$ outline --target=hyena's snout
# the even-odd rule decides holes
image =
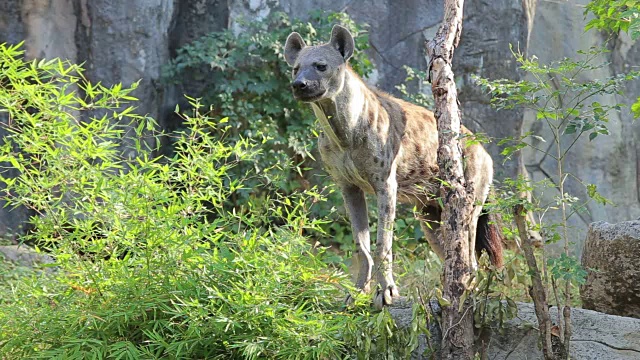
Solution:
[[[298,100],[308,102],[317,100],[323,96],[325,91],[322,88],[319,81],[306,78],[299,76],[291,84],[291,86],[294,98]]]
[[[294,91],[294,92],[298,92],[305,91],[305,90],[308,86],[309,82],[305,79],[297,79],[293,81],[291,85]]]

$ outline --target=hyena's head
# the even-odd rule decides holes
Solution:
[[[306,102],[312,102],[333,97],[342,91],[348,59],[353,55],[355,44],[352,36],[347,29],[336,24],[332,30],[330,43],[316,46],[307,46],[299,34],[295,31],[288,36],[285,47],[285,59],[293,68],[291,85],[294,97],[298,100]]]

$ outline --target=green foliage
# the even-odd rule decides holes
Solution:
[[[145,359],[156,358],[183,359],[293,359],[376,358],[395,354],[400,359],[416,347],[416,329],[423,329],[425,318],[416,307],[412,324],[405,331],[397,328],[386,312],[371,315],[360,297],[354,309],[342,308],[343,291],[352,289],[348,277],[326,264],[324,248],[312,248],[301,233],[318,227],[318,222],[308,217],[309,210],[324,198],[314,191],[273,196],[229,209],[230,199],[246,189],[249,179],[265,185],[261,174],[240,171],[243,164],[252,164],[261,152],[256,143],[242,136],[228,142],[232,119],[211,117],[196,100],[190,100],[194,112],[181,115],[185,127],[171,135],[175,151],[170,157],[151,157],[155,138],[142,138],[156,130],[154,121],[134,114],[135,100],[130,94],[134,87],[92,85],[83,78],[81,68],[58,60],[24,63],[19,48],[0,45],[0,115],[6,115],[8,135],[0,149],[2,168],[20,170],[16,178],[1,176],[2,198],[12,206],[25,206],[34,210],[33,231],[22,239],[36,244],[38,251],[46,251],[56,260],[49,272],[6,273],[4,267],[0,274],[0,359]],[[106,115],[80,122],[81,114],[98,109]],[[122,143],[132,144],[136,152],[121,148]]]
[[[581,285],[585,283],[587,273],[581,266],[578,258],[567,256],[566,254],[562,254],[558,257],[549,259],[548,266],[551,276],[556,279],[572,282]]]
[[[432,95],[426,94],[422,91],[425,87],[430,90],[430,84],[428,81],[428,72],[412,68],[408,66],[404,66],[407,76],[406,74],[405,82],[417,82],[418,90],[416,93],[410,92],[407,88],[406,84],[401,84],[395,87],[406,100],[429,109],[434,109],[434,100]]]
[[[623,31],[629,33],[634,41],[640,36],[640,1],[634,0],[593,0],[586,6],[585,15],[591,13],[595,17],[586,24],[585,31],[593,28],[606,31],[616,32]]]
[[[585,30],[594,29],[616,33],[621,31],[629,33],[631,37],[635,42],[640,36],[640,1],[634,0],[594,0],[586,5],[585,16],[590,12],[595,17],[586,24]],[[634,117],[640,117],[640,97],[631,107]]]

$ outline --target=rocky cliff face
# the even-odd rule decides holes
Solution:
[[[425,69],[424,40],[432,38],[442,17],[442,1],[428,0],[336,0],[199,0],[189,1],[167,0],[135,1],[77,0],[0,0],[0,42],[16,43],[24,38],[28,57],[61,57],[76,62],[84,62],[91,80],[111,84],[119,82],[128,83],[143,79],[136,95],[142,100],[139,111],[159,119],[161,124],[169,126],[171,111],[184,93],[198,92],[198,83],[166,88],[159,83],[160,69],[180,46],[203,34],[228,27],[241,31],[238,19],[256,20],[275,10],[282,10],[294,16],[303,18],[313,9],[345,11],[358,21],[370,24],[371,56],[378,69],[371,79],[390,93],[405,78],[404,65]],[[584,33],[583,5],[587,0],[566,2],[494,0],[466,2],[462,42],[455,56],[455,71],[464,113],[463,122],[472,129],[498,138],[517,135],[524,131],[542,132],[531,115],[516,111],[494,111],[488,104],[488,100],[470,80],[472,74],[490,78],[521,78],[510,53],[509,44],[513,44],[544,62],[575,55],[575,51],[603,43],[601,37],[595,32]],[[580,243],[589,222],[596,220],[619,221],[640,217],[640,203],[638,199],[638,124],[632,124],[628,113],[611,120],[611,135],[593,142],[580,141],[567,162],[567,168],[588,182],[597,184],[600,191],[616,203],[617,207],[588,206],[589,213],[582,213],[572,218],[576,243]],[[623,35],[613,41],[609,55],[601,60],[611,62],[602,72],[602,76],[622,72],[640,60],[640,48]],[[525,151],[521,162],[536,181],[553,173],[553,164],[534,153]],[[495,158],[497,177],[513,176],[518,166],[517,160],[503,165],[499,147],[492,144],[487,146]],[[24,220],[24,215],[0,211],[0,232],[7,234]],[[629,84],[625,98],[614,94],[598,100],[604,103],[631,103],[639,92],[640,83]],[[578,183],[569,182],[569,194],[586,197]],[[555,194],[547,190],[545,197],[550,200]]]
[[[0,0],[0,42],[17,43],[24,40],[27,58],[51,58],[58,57],[77,63],[84,63],[87,77],[94,82],[101,81],[105,86],[119,83],[130,84],[140,79],[140,85],[135,94],[141,100],[138,106],[138,112],[156,118],[162,125],[167,126],[164,120],[169,118],[167,107],[173,109],[187,89],[171,87],[163,87],[160,83],[161,67],[168,61],[175,50],[195,38],[209,32],[223,29],[227,26],[228,18],[227,2],[222,0],[199,0],[189,1],[167,0],[113,0],[51,0],[47,1],[31,0]],[[0,211],[0,236],[11,237],[21,231],[20,227],[28,217],[28,212],[22,209],[12,210],[2,207]]]

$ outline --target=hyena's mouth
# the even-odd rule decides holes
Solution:
[[[294,91],[293,94],[295,99],[299,101],[308,102],[313,102],[321,99],[326,95],[326,91],[321,91],[310,93],[312,92],[298,92]]]

